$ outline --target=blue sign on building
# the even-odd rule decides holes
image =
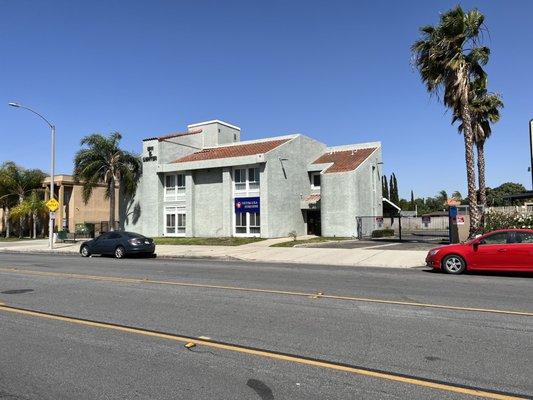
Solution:
[[[247,213],[245,212],[260,213],[260,197],[242,197],[240,198],[235,198],[235,212],[238,213]]]

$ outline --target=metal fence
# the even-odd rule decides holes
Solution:
[[[448,242],[450,237],[450,220],[448,216],[426,217],[398,216],[393,217],[373,216],[361,216],[356,218],[358,239],[380,238],[384,238],[409,241],[430,242]]]

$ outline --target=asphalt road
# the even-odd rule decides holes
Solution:
[[[89,258],[0,253],[0,314],[0,399],[393,399],[468,399],[475,389],[484,398],[532,397],[533,387],[533,275],[477,275],[451,276],[417,269],[351,268],[210,261]],[[184,348],[188,338],[209,337],[191,349]]]

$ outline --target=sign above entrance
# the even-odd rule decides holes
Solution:
[[[45,204],[47,208],[48,208],[50,212],[55,212],[59,207],[59,202],[54,198],[52,198],[45,203]]]
[[[242,197],[240,198],[235,198],[235,202],[234,205],[236,213],[247,213],[245,212],[260,213],[260,197]]]

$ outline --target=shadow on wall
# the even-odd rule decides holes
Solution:
[[[136,225],[140,218],[142,212],[141,207],[139,201],[135,202],[134,199],[127,199],[123,205],[120,209],[120,229],[124,230],[125,225]]]

